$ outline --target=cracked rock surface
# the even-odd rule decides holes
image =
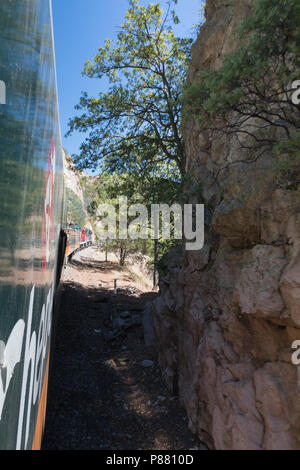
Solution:
[[[248,153],[228,143],[226,139],[212,140],[209,135],[201,133],[196,122],[191,118],[185,127],[187,169],[203,186],[201,202],[191,195],[190,202],[204,203],[206,212],[205,243],[203,250],[184,252],[180,247],[165,257],[164,267],[160,273],[160,296],[152,303],[155,334],[159,350],[159,360],[168,388],[178,395],[188,414],[190,428],[213,449],[300,449],[300,391],[299,372],[291,360],[293,340],[300,340],[300,188],[278,183],[273,169],[274,157],[266,153],[250,164]],[[233,26],[248,14],[250,1],[246,0],[206,0],[206,21],[194,46],[193,57],[189,72],[189,82],[195,81],[199,70],[219,67],[225,53],[233,51],[238,46]]]

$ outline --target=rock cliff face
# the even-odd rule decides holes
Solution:
[[[85,218],[85,226],[90,229],[93,230],[91,223],[88,219],[88,214],[85,208],[84,193],[81,185],[79,176],[75,169],[74,165],[71,158],[70,158],[63,149],[64,169],[64,175],[65,189],[71,191],[79,200],[81,204],[80,211],[84,214]],[[72,215],[68,211],[68,203],[67,205],[67,221],[74,223],[74,220],[72,220]]]
[[[79,198],[81,202],[83,207],[84,207],[84,197],[81,185],[80,184],[79,178],[77,173],[76,173],[74,165],[70,157],[63,150],[64,166],[64,175],[65,187],[68,188],[75,193],[78,198]]]
[[[289,189],[278,181],[272,168],[275,162],[271,155],[265,155],[253,163],[246,163],[248,157],[243,151],[227,143],[226,139],[214,140],[199,131],[195,122],[191,121],[185,131],[187,158],[187,170],[202,180],[202,195],[206,210],[205,247],[199,251],[170,253],[167,263],[168,267],[160,275],[160,295],[153,305],[154,325],[162,370],[169,388],[178,394],[187,411],[191,429],[213,449],[300,449],[300,368],[291,363],[291,343],[300,338],[300,188]],[[236,23],[246,16],[251,2],[247,0],[206,0],[206,19],[194,48],[189,80],[196,80],[198,69],[219,67],[225,53],[232,51],[237,45],[234,29]],[[218,179],[214,178],[218,169]]]

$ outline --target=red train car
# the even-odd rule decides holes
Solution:
[[[85,227],[81,227],[80,245],[80,247],[85,247],[86,245],[86,235],[87,229]]]
[[[65,228],[67,235],[67,245],[65,255],[67,259],[71,257],[78,249],[86,247],[92,245],[92,230],[85,227],[81,227],[73,224],[68,224]]]

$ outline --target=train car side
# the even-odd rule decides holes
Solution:
[[[63,163],[58,112],[51,10],[51,3],[46,0],[9,0],[0,2],[0,79],[5,85],[6,95],[0,106],[0,188],[1,192],[0,221],[2,240],[0,247],[0,449],[36,449],[40,447],[46,404],[48,370],[53,318],[53,305],[65,251],[66,237],[63,231],[64,204]]]
[[[81,227],[73,224],[69,224],[65,226],[65,230],[67,234],[67,246],[65,255],[66,259],[66,263],[70,260],[76,251],[92,245],[92,240],[93,234],[92,230],[85,227]]]

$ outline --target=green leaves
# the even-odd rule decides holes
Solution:
[[[152,161],[161,162],[175,162],[183,175],[185,166],[184,146],[180,128],[181,124],[181,100],[182,86],[185,81],[190,53],[191,39],[176,38],[171,27],[172,21],[176,23],[178,19],[170,4],[175,1],[170,1],[168,10],[164,17],[159,3],[141,6],[138,0],[130,0],[125,19],[115,41],[107,39],[94,58],[86,62],[83,74],[90,78],[107,78],[110,85],[108,91],[99,93],[97,97],[90,97],[84,92],[76,109],[82,113],[69,121],[69,134],[75,131],[90,133],[81,146],[80,153],[75,159],[79,168],[109,169],[124,168],[124,162],[134,159],[133,147],[138,147],[140,156],[143,151],[144,159],[152,165]]]
[[[278,141],[278,133],[290,139],[293,132],[299,129],[300,121],[299,108],[292,103],[289,90],[291,83],[300,76],[299,58],[300,46],[300,4],[298,0],[255,0],[250,14],[238,27],[237,31],[240,37],[241,45],[231,54],[225,56],[221,67],[217,70],[201,72],[198,81],[184,91],[185,115],[187,120],[192,112],[202,128],[220,132],[228,136],[243,136],[245,141],[241,145],[254,151],[254,156],[261,154],[266,150],[272,150]]]

